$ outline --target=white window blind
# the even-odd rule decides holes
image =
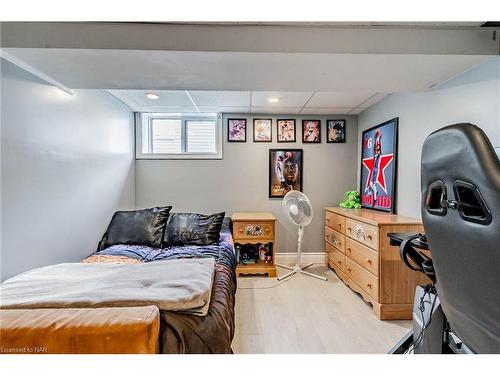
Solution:
[[[168,119],[154,118],[152,121],[152,153],[177,154],[182,152],[182,125],[181,120],[175,119]]]
[[[216,121],[206,121],[188,120],[186,123],[187,145],[187,153],[216,153]]]

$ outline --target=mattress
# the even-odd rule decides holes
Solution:
[[[232,353],[231,344],[234,334],[234,311],[236,287],[236,259],[231,231],[231,218],[225,218],[221,229],[219,242],[213,245],[203,246],[180,246],[161,249],[144,246],[124,245],[115,245],[98,252],[83,261],[92,262],[121,261],[154,262],[172,259],[200,257],[209,257],[215,259],[215,272],[210,303],[207,315],[202,317],[175,312],[161,311],[160,316],[160,353],[181,354],[187,353],[198,354],[216,353],[221,354]]]

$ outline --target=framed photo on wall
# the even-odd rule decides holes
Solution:
[[[289,190],[297,190],[302,191],[303,185],[303,149],[269,149],[269,198],[282,198]]]
[[[365,208],[369,208],[394,213],[396,213],[396,188],[397,166],[398,126],[398,118],[394,118],[381,124],[366,130],[362,132],[360,187],[361,205]]]
[[[296,126],[295,119],[278,119],[277,122],[278,139],[276,140],[280,143],[291,142],[296,142]]]
[[[246,142],[247,126],[247,120],[244,118],[229,118],[228,121],[227,136],[228,134],[228,142]]]
[[[321,120],[302,120],[302,139],[303,143],[321,143]]]
[[[253,138],[254,142],[272,142],[272,118],[260,118],[253,120]]]
[[[332,120],[327,120],[327,143],[345,143],[346,137],[346,120],[338,120],[334,119]]]

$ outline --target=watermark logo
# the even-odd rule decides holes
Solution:
[[[48,353],[48,348],[44,346],[35,346],[31,347],[0,347],[0,353],[7,354],[33,354]]]

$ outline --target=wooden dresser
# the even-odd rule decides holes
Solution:
[[[423,232],[423,226],[419,220],[367,209],[345,209],[334,207],[325,207],[325,249],[327,253],[329,266],[335,271],[341,280],[353,290],[361,295],[363,299],[371,304],[377,317],[382,320],[401,319],[411,319],[415,287],[430,282],[425,275],[411,270],[404,265],[399,256],[399,247],[390,246],[387,234],[393,232]]]

